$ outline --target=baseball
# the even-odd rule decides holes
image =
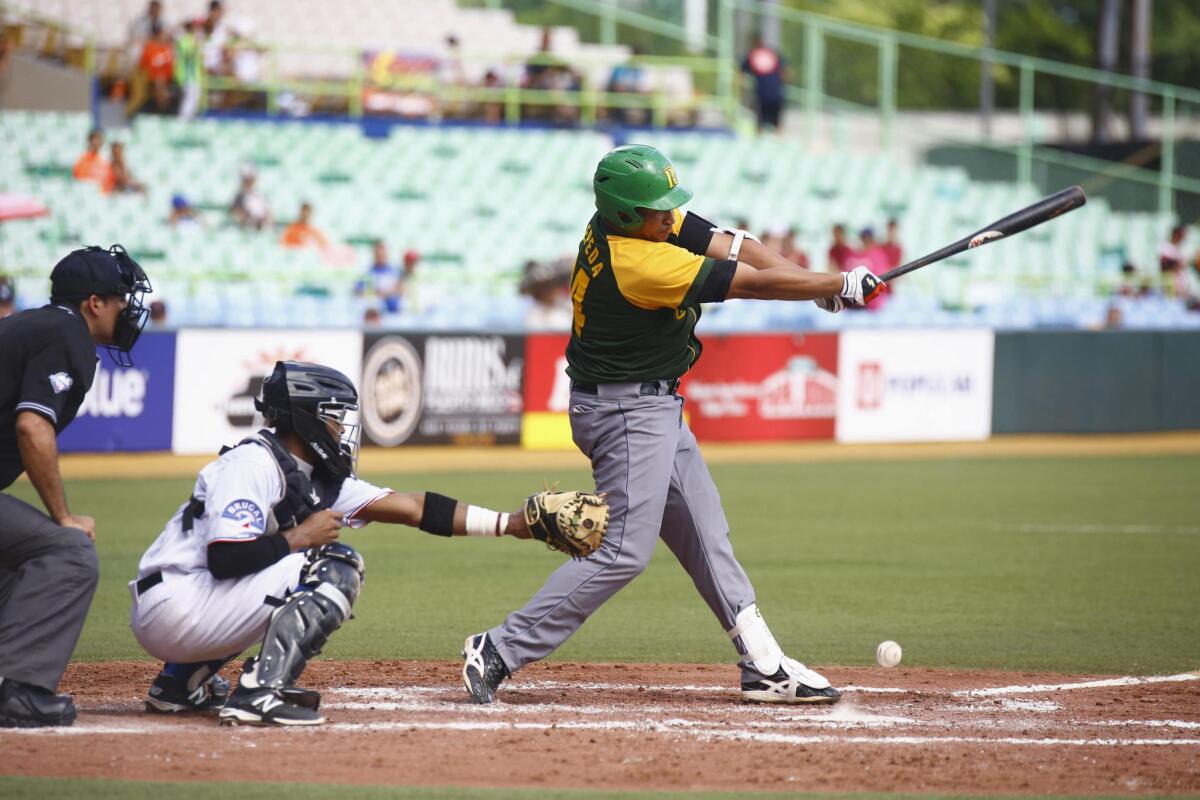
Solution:
[[[877,647],[876,652],[876,661],[880,666],[888,668],[895,667],[900,663],[902,655],[902,650],[899,644],[894,641],[889,640],[880,643]]]

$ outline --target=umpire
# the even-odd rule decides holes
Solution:
[[[105,346],[117,365],[131,365],[130,352],[149,314],[141,299],[151,289],[145,273],[118,244],[107,250],[92,246],[67,254],[51,272],[51,304],[0,320],[0,490],[6,489],[25,471],[38,493],[47,513],[0,491],[0,727],[36,727],[72,724],[77,713],[70,697],[54,693],[79,638],[98,580],[94,519],[69,510],[60,475],[56,437],[74,418],[93,381],[97,365],[95,345]]]

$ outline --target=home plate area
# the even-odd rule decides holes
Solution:
[[[495,704],[481,707],[467,701],[456,662],[314,662],[302,683],[322,691],[326,725],[303,729],[220,727],[212,717],[165,717],[144,713],[141,698],[155,671],[145,661],[73,665],[62,688],[74,694],[81,714],[74,728],[0,732],[6,774],[196,781],[237,780],[371,784],[748,791],[773,790],[1063,793],[1193,793],[1200,790],[1200,673],[1142,677],[915,669],[823,668],[823,672],[846,691],[840,704],[830,707],[744,705],[736,690],[737,670],[725,665],[540,663],[527,668],[502,686]]]

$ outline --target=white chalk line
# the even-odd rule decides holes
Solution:
[[[471,732],[568,730],[589,731],[625,731],[680,735],[703,740],[724,740],[796,745],[816,745],[820,744],[877,746],[948,745],[1068,746],[1101,747],[1153,746],[1200,746],[1200,738],[1176,739],[1134,738],[1130,739],[1098,738],[939,736],[888,735],[878,736],[817,734],[807,735],[708,727],[693,720],[665,720],[657,722],[618,720],[599,722],[567,722],[555,723],[488,720],[447,722],[409,721],[353,723],[329,723],[318,727],[289,729],[294,732],[324,733],[413,731],[442,731]],[[65,728],[19,729],[14,732],[30,735],[57,736],[84,735],[146,735],[172,730],[172,726],[160,723],[124,726],[80,726]],[[278,729],[238,728],[239,733],[264,733]]]
[[[1005,524],[996,523],[991,525],[992,530],[1026,533],[1059,533],[1076,534],[1099,533],[1132,534],[1200,534],[1200,526],[1184,525],[1113,524],[1105,523],[1027,523]]]
[[[1021,694],[1055,692],[1065,690],[1118,687],[1137,685],[1200,680],[1200,673],[1181,673],[1176,675],[1162,676],[1136,677],[1129,676],[1119,678],[1057,684],[1016,685],[1003,687],[963,690],[953,692],[953,696],[986,697],[1007,694]]]
[[[735,686],[723,685],[653,685],[629,683],[566,682],[554,681],[511,681],[504,684],[505,691],[538,690],[605,691],[689,693],[728,693],[734,696],[738,690]],[[328,690],[354,697],[388,697],[392,693],[399,691],[418,693],[463,695],[464,690],[460,685],[450,686],[411,686],[398,689],[379,687],[339,688]],[[864,687],[849,685],[839,688],[844,693],[898,694],[923,690],[891,687]]]

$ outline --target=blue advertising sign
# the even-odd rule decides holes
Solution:
[[[146,332],[139,339],[132,353],[135,366],[131,368],[114,367],[106,352],[98,348],[99,363],[95,380],[75,419],[58,438],[59,448],[65,452],[95,452],[171,450],[176,337],[174,332]]]

